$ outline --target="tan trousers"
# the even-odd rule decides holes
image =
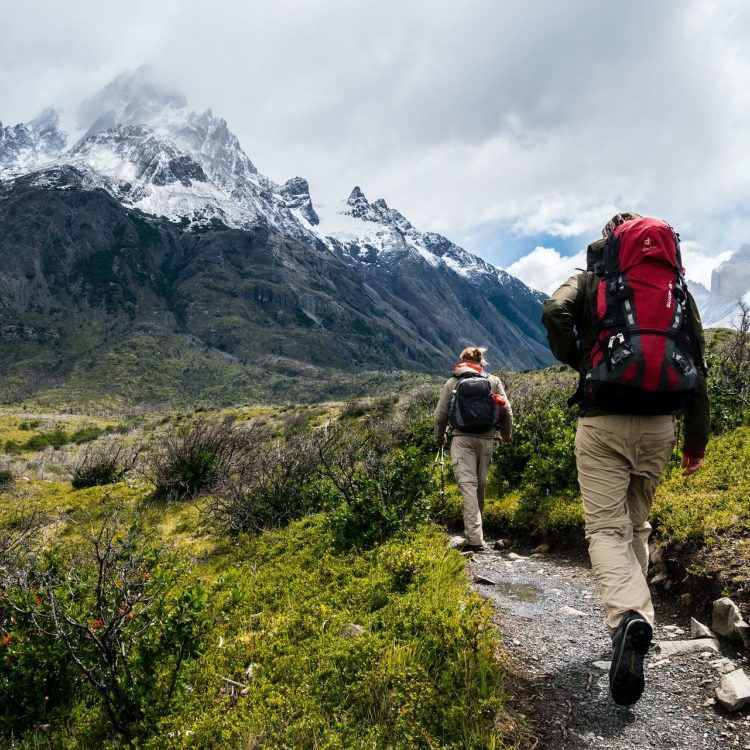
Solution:
[[[467,544],[483,545],[482,515],[484,504],[484,496],[488,471],[492,456],[494,440],[490,438],[458,435],[453,435],[450,452],[454,475],[463,499],[464,534]]]
[[[651,531],[648,516],[659,479],[674,446],[674,429],[672,416],[603,415],[579,418],[575,442],[578,477],[584,504],[585,529],[593,571],[597,579],[609,630],[613,633],[626,611],[637,610],[653,627],[654,611],[646,578],[649,558],[648,539]]]

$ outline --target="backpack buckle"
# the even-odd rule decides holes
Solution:
[[[633,355],[633,350],[623,333],[619,333],[609,337],[607,352],[610,368],[616,367],[621,363]]]

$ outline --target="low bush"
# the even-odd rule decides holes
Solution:
[[[191,498],[211,491],[235,471],[241,456],[252,447],[253,437],[249,432],[245,434],[231,421],[215,423],[203,416],[195,420],[172,427],[149,456],[143,468],[143,476],[154,485],[156,498],[175,499]]]
[[[256,427],[245,437],[252,440],[252,448],[244,453],[234,472],[220,481],[212,495],[209,508],[215,523],[221,528],[232,532],[249,531],[255,532],[282,526],[309,513],[321,510],[326,503],[326,493],[317,476],[318,457],[317,442],[309,431],[302,431],[295,425],[286,437],[273,436],[268,429]]]
[[[136,452],[129,449],[119,442],[112,441],[95,447],[87,448],[74,467],[71,482],[75,489],[111,484],[121,481],[127,472],[134,467],[136,459]]]
[[[154,721],[169,707],[183,663],[201,653],[201,634],[208,624],[201,616],[209,594],[202,584],[181,584],[184,568],[155,541],[153,533],[137,525],[126,526],[109,513],[100,527],[90,531],[67,519],[77,529],[81,543],[72,548],[30,548],[23,544],[4,557],[0,570],[0,638],[3,645],[0,687],[0,705],[4,705],[3,730],[23,730],[72,702],[94,696],[114,731],[129,741],[148,732]]]
[[[341,427],[331,429],[318,443],[319,462],[318,471],[324,481],[323,488],[336,505],[329,514],[336,544],[342,548],[353,546],[368,548],[383,541],[393,534],[414,528],[429,517],[429,497],[432,489],[431,468],[421,452],[414,446],[400,447],[397,435],[388,421],[364,425],[358,430]]]
[[[741,302],[738,307],[738,323],[733,331],[718,331],[709,342],[706,359],[709,369],[708,387],[711,406],[712,429],[714,433],[722,433],[747,424],[750,419],[750,306]]]
[[[530,503],[529,513],[540,497],[577,489],[577,478],[574,449],[577,410],[567,406],[566,400],[576,387],[576,376],[572,373],[549,373],[546,377],[517,375],[508,377],[508,395],[512,405],[514,422],[512,442],[498,445],[495,451],[494,460],[495,467],[490,476],[489,492],[496,495],[516,489],[524,489],[522,504]]]

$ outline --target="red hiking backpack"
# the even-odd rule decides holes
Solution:
[[[702,365],[690,314],[678,236],[666,222],[651,218],[640,218],[622,224],[615,228],[605,245],[597,290],[595,320],[596,339],[591,350],[592,368],[585,374],[583,382],[584,406],[600,406],[616,413],[645,414],[666,414],[680,409],[698,382],[698,367]]]

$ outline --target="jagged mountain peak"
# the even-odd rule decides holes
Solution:
[[[67,142],[67,135],[61,130],[59,113],[55,108],[48,107],[30,122],[3,127],[0,121],[0,171],[7,170],[24,171],[41,162],[49,161],[55,158],[65,149]]]
[[[85,100],[80,106],[78,112],[79,124],[81,128],[88,131],[86,135],[93,134],[91,130],[103,130],[114,124],[141,124],[147,122],[169,110],[183,109],[188,105],[184,95],[166,86],[157,80],[152,69],[144,65],[129,73],[124,73],[116,78],[95,95]]]

